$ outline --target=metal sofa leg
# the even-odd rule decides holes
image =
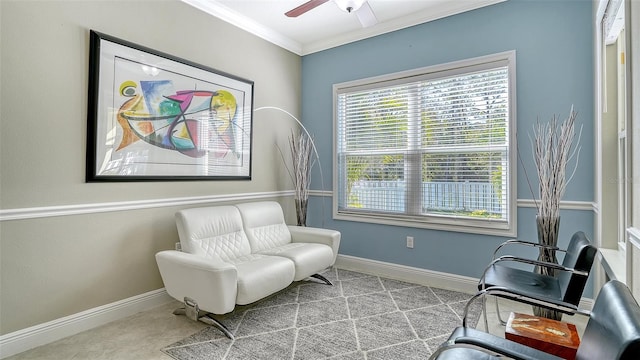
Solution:
[[[185,315],[190,319],[196,321],[200,321],[208,325],[213,326],[217,328],[225,334],[225,336],[232,340],[234,339],[234,337],[230,330],[223,324],[219,321],[213,318],[212,314],[199,310],[199,308],[196,301],[185,296],[184,301],[185,307],[174,310],[173,315]]]
[[[311,276],[309,277],[315,278],[327,284],[328,285],[333,285],[327,278],[321,275],[316,273],[316,274],[309,275]]]
[[[228,328],[223,324],[219,321],[215,319],[210,315],[212,314],[204,314],[206,315],[200,317],[198,320],[203,322],[209,325],[211,325],[217,328],[225,334],[229,339],[234,340],[234,336]]]

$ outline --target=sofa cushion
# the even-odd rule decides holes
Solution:
[[[241,215],[235,206],[213,206],[188,209],[182,210],[176,213],[176,222],[182,249],[185,252],[224,261],[228,261],[251,253],[251,248],[243,228]]]
[[[236,304],[241,305],[249,304],[285,288],[292,283],[294,277],[295,271],[294,265],[292,261],[286,258],[277,256],[271,256],[260,254],[250,254],[230,260],[237,270],[237,291]]]
[[[261,254],[275,255],[285,257],[293,261],[295,265],[295,275],[294,280],[299,281],[304,279],[315,273],[332,265],[334,260],[334,255],[331,247],[323,244],[311,243],[292,243],[261,251]]]
[[[251,248],[253,253],[261,252],[265,250],[291,243],[291,235],[285,222],[283,212],[279,203],[272,201],[257,202],[245,203],[236,205],[240,212],[244,226],[245,231],[250,243]]]

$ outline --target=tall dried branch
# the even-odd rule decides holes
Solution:
[[[577,115],[572,106],[569,116],[559,124],[558,116],[554,116],[550,122],[542,124],[538,121],[534,127],[534,135],[532,142],[534,157],[539,183],[539,193],[540,199],[537,205],[539,217],[559,217],[560,202],[565,192],[567,184],[573,176],[577,168],[580,149],[579,145],[574,146],[575,132],[575,122]],[[574,157],[576,161],[568,179],[567,177],[567,167]],[[579,144],[582,129],[580,129],[577,144]]]
[[[276,144],[277,147],[286,169],[294,186],[295,199],[306,200],[309,196],[309,190],[311,179],[310,174],[311,170],[315,163],[315,159],[312,159],[312,154],[313,146],[312,139],[305,133],[294,134],[293,130],[289,140],[290,155],[291,157],[291,167],[288,166],[285,156],[279,146]]]
[[[311,139],[306,134],[301,133],[297,136],[293,133],[289,140],[293,167],[293,181],[296,198],[302,200],[308,199],[309,194],[310,176],[310,172],[313,165],[311,158],[312,150]]]

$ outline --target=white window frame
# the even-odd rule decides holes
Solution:
[[[517,236],[517,199],[516,184],[517,162],[516,133],[516,54],[515,50],[458,61],[374,77],[356,80],[333,85],[333,219],[390,225],[460,232],[512,237]],[[339,191],[340,181],[339,176],[338,147],[338,95],[346,89],[353,88],[375,88],[376,84],[383,83],[387,85],[394,82],[402,83],[469,73],[484,69],[491,69],[500,66],[508,66],[508,156],[509,170],[506,174],[506,187],[508,192],[506,221],[497,221],[489,219],[478,219],[448,216],[432,215],[418,216],[339,211]]]

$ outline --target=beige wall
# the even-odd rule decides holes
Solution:
[[[258,112],[254,118],[252,181],[149,182],[129,183],[84,183],[85,174],[89,33],[91,29],[255,81],[254,106],[279,106],[295,114],[300,112],[301,58],[179,1],[24,1],[0,0],[1,33],[0,82],[0,208],[4,213],[22,210],[37,212],[59,206],[100,204],[179,198],[196,198],[213,195],[267,193],[291,189],[274,144],[285,144],[293,122],[269,111]],[[173,217],[177,207],[161,206],[154,208],[10,220],[0,217],[0,335],[164,287],[153,256],[158,250],[172,248],[177,238]]]
[[[618,110],[617,112],[618,100],[617,92],[618,88],[617,63],[618,56],[617,51],[617,42],[605,47],[606,55],[606,82],[604,85],[606,88],[606,101],[607,111],[602,114],[601,134],[602,142],[602,180],[602,202],[601,206],[602,220],[601,246],[606,248],[617,249],[618,245],[618,180]]]

